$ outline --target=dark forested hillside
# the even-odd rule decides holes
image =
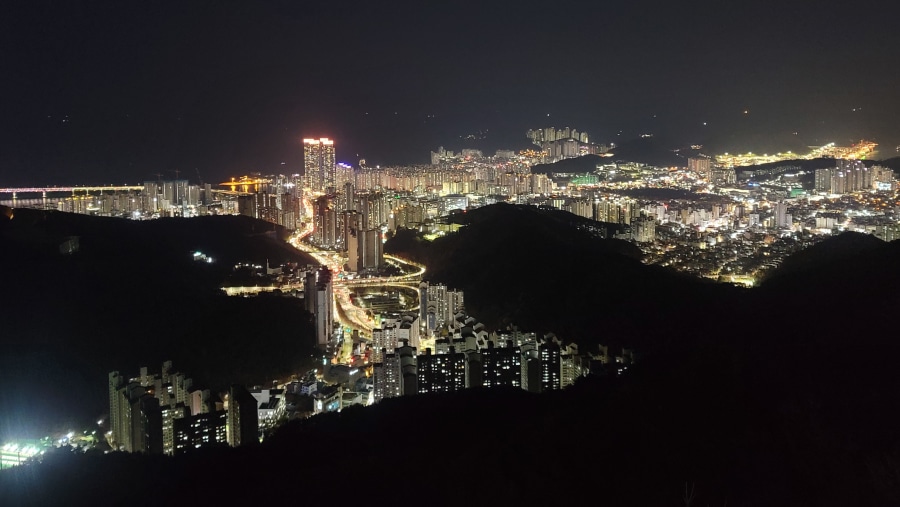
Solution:
[[[491,324],[514,323],[538,331],[555,331],[563,340],[634,347],[637,360],[623,375],[586,377],[567,390],[536,395],[518,391],[475,389],[446,395],[416,395],[288,423],[259,447],[209,450],[177,458],[56,452],[38,465],[0,472],[0,496],[7,505],[83,504],[92,501],[141,505],[159,502],[159,483],[171,488],[173,504],[361,500],[379,505],[396,502],[398,495],[430,505],[478,505],[556,503],[569,498],[611,505],[897,505],[900,501],[900,432],[894,418],[900,399],[900,344],[892,317],[899,304],[895,245],[855,235],[839,235],[787,260],[771,279],[752,291],[706,283],[640,264],[632,245],[598,238],[582,219],[566,213],[513,206],[491,206],[456,217],[468,224],[459,232],[430,243],[402,231],[387,247],[425,261],[433,278],[465,290],[469,312]],[[76,360],[101,363],[132,335],[143,348],[174,334],[181,338],[166,342],[172,351],[186,350],[201,365],[225,367],[273,359],[263,353],[271,339],[275,350],[289,350],[293,335],[272,336],[269,317],[288,310],[242,306],[242,299],[206,303],[207,312],[221,309],[242,318],[218,319],[230,324],[204,336],[231,337],[227,340],[195,341],[194,332],[178,335],[179,324],[195,308],[183,299],[168,307],[166,298],[137,325],[123,325],[122,314],[140,320],[140,312],[129,313],[130,293],[125,289],[107,316],[112,326],[69,309],[79,298],[57,299],[41,313],[63,324],[38,329],[70,329],[65,339],[34,333],[28,340],[11,341],[23,362],[6,361],[4,383],[32,367],[36,369],[51,361],[62,370],[19,389],[31,396],[51,397],[64,407],[70,390],[102,389],[104,380],[73,377]],[[28,396],[12,399],[4,388],[2,408],[28,406]],[[139,307],[152,304],[152,298],[136,295]],[[334,477],[351,487],[335,487],[327,479]],[[25,347],[38,339],[54,346]],[[74,308],[94,308],[89,299]]]
[[[114,369],[133,376],[141,365],[157,369],[163,360],[172,359],[177,369],[214,388],[233,382],[263,382],[270,376],[292,372],[309,357],[313,337],[308,314],[299,300],[291,298],[229,298],[219,289],[236,262],[314,262],[282,241],[270,224],[242,217],[211,217],[141,222],[35,210],[14,210],[13,219],[0,218],[0,274],[2,285],[0,348],[0,436],[49,431],[48,425],[68,425],[95,418],[106,411],[106,374]],[[215,263],[194,262],[192,253],[198,250],[214,258]],[[59,248],[73,238],[78,250],[63,254]]]
[[[467,224],[457,232],[428,243],[404,231],[386,244],[386,251],[413,256],[428,266],[427,279],[466,291],[466,311],[493,328],[514,324],[521,328],[555,333],[563,339],[591,348],[599,343],[631,346],[647,344],[649,336],[671,331],[670,320],[680,318],[673,310],[696,304],[716,305],[718,300],[736,289],[680,275],[670,270],[642,264],[640,251],[631,242],[601,237],[614,231],[611,224],[603,224],[562,211],[515,205],[499,204],[472,210],[456,219]]]

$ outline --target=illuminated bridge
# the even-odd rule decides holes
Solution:
[[[49,192],[69,192],[73,193],[80,192],[105,191],[140,191],[144,189],[144,185],[136,186],[124,185],[122,186],[82,186],[60,187],[34,187],[12,188],[0,188],[0,194],[12,194],[14,198],[21,193],[40,193],[45,195]]]

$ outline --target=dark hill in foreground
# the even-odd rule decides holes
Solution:
[[[793,291],[800,290],[810,293],[815,292],[822,297],[851,297],[856,301],[863,299],[884,299],[894,297],[900,278],[900,266],[896,263],[900,255],[900,242],[887,243],[871,235],[852,232],[844,232],[794,254],[786,259],[779,267],[767,275],[762,286],[765,291]]]
[[[610,151],[612,158],[606,159],[612,161],[634,162],[659,167],[687,167],[687,157],[671,149],[666,148],[663,143],[656,139],[652,138],[640,138],[623,143]]]
[[[851,234],[839,236],[784,262],[784,268],[758,289],[741,290],[682,277],[668,271],[645,266],[614,249],[614,244],[574,233],[577,216],[567,226],[557,220],[570,215],[558,211],[557,218],[502,205],[473,216],[472,223],[460,232],[432,242],[400,241],[421,256],[434,279],[465,289],[469,311],[489,324],[510,320],[529,330],[552,331],[589,349],[595,343],[635,347],[640,356],[648,392],[685,381],[715,384],[734,374],[738,387],[733,396],[751,395],[780,423],[812,440],[784,443],[804,455],[810,472],[829,474],[852,462],[847,472],[869,486],[900,492],[900,482],[888,471],[900,463],[900,432],[891,426],[889,413],[900,401],[900,372],[894,364],[900,350],[890,318],[900,305],[900,294],[895,289],[900,278],[895,246],[870,237]],[[527,281],[508,279],[507,270],[527,274]],[[522,231],[527,223],[539,224],[527,241]],[[823,475],[814,486],[824,491],[831,487]],[[697,396],[716,407],[718,402],[697,390]],[[775,498],[762,504],[795,504]],[[745,443],[735,459],[755,444]],[[708,369],[714,364],[727,370]],[[809,504],[842,504],[824,501]],[[565,266],[554,271],[546,266]],[[855,453],[868,448],[866,456]],[[843,457],[831,454],[836,448]]]
[[[94,500],[107,504],[151,505],[159,503],[159,484],[167,485],[169,505],[307,502],[314,503],[359,499],[375,505],[395,504],[399,490],[411,502],[433,505],[475,505],[556,504],[563,498],[608,505],[683,505],[685,485],[694,491],[694,505],[895,505],[900,484],[893,472],[899,465],[897,431],[889,422],[892,408],[884,399],[865,397],[850,408],[842,404],[860,392],[832,392],[828,398],[795,398],[784,395],[779,375],[763,369],[752,369],[714,347],[698,347],[686,359],[652,355],[620,379],[592,379],[562,392],[534,395],[516,390],[478,390],[392,399],[370,408],[354,408],[286,425],[274,437],[256,448],[219,449],[176,458],[117,455],[50,455],[42,465],[0,473],[0,492],[6,505],[84,504]],[[854,431],[847,431],[831,409],[854,408]]]
[[[208,216],[189,219],[175,218],[141,221],[58,212],[27,209],[14,209],[12,219],[0,218],[0,240],[9,247],[0,254],[5,258],[44,256],[54,256],[59,253],[59,244],[68,237],[75,236],[79,238],[79,251],[94,255],[102,255],[112,259],[132,255],[149,256],[170,262],[190,261],[192,251],[201,250],[228,265],[243,262],[265,263],[267,257],[274,266],[284,262],[315,263],[312,259],[284,243],[288,233],[283,227],[244,216]]]
[[[533,395],[518,391],[477,391],[389,400],[375,407],[349,410],[283,428],[274,438],[257,448],[224,449],[175,458],[112,455],[52,457],[32,472],[21,468],[0,479],[0,492],[10,504],[51,505],[62,499],[79,504],[92,499],[100,487],[104,504],[150,505],[159,501],[158,484],[166,484],[170,493],[166,505],[263,503],[282,503],[292,498],[305,503],[364,501],[371,505],[393,505],[399,492],[413,504],[442,505],[555,505],[563,497],[610,505],[679,505],[685,482],[696,484],[697,501],[744,506],[739,500],[751,494],[754,501],[805,487],[792,484],[803,477],[785,453],[770,454],[769,449],[783,438],[771,421],[746,409],[736,409],[746,400],[716,396],[715,405],[692,402],[686,393],[669,399],[660,393],[649,400],[621,396],[610,385],[552,395]],[[747,433],[752,433],[767,445],[743,451]],[[689,416],[678,424],[672,424],[672,416]],[[321,487],[333,479],[344,486]],[[766,481],[765,492],[755,486],[756,481]],[[742,436],[739,443],[730,439],[732,432]]]
[[[107,410],[106,374],[113,369],[134,376],[141,365],[158,371],[162,360],[173,359],[176,369],[213,388],[226,386],[230,382],[264,382],[269,376],[292,371],[309,356],[312,333],[308,316],[299,300],[291,298],[229,298],[219,289],[237,261],[312,262],[273,235],[271,224],[243,217],[206,217],[194,219],[166,219],[144,222],[53,212],[15,209],[12,220],[0,216],[0,278],[3,282],[0,342],[0,439],[9,434],[31,434],[67,428],[48,427],[49,423],[68,425],[93,420]],[[79,249],[69,254],[60,254],[60,245],[75,235]],[[192,252],[198,249],[217,260],[211,264],[193,261]]]
[[[506,204],[497,204],[472,210],[458,217],[467,224],[457,232],[428,243],[405,231],[386,243],[386,251],[412,256],[428,266],[427,279],[465,291],[466,310],[492,329],[512,324],[522,329],[555,333],[563,340],[576,342],[585,347],[603,344],[647,345],[649,336],[667,336],[670,326],[663,324],[669,318],[678,318],[670,312],[687,304],[713,304],[733,288],[709,283],[662,268],[642,264],[640,250],[627,241],[601,238],[611,224],[603,224],[558,210]]]
[[[513,282],[503,271],[513,265],[529,276],[525,282],[480,301],[524,320],[540,301],[552,307],[560,325],[578,311],[587,311],[592,335],[562,336],[576,340],[634,340],[639,359],[625,376],[593,378],[562,392],[537,395],[516,391],[470,391],[440,396],[413,396],[288,424],[259,448],[220,449],[174,459],[125,455],[49,456],[42,465],[0,473],[0,497],[5,505],[158,504],[163,494],[172,505],[365,501],[376,505],[395,504],[399,499],[431,505],[536,505],[574,501],[610,505],[850,505],[900,505],[900,431],[894,414],[900,402],[900,347],[891,318],[900,302],[895,291],[864,297],[870,279],[851,280],[846,293],[801,283],[739,291],[686,279],[641,265],[625,243],[598,243],[579,218],[564,213],[499,206],[463,215],[470,224],[459,233],[429,244],[402,237],[396,242],[433,264],[434,275],[456,276],[481,292]],[[874,254],[895,248],[849,234],[810,251],[808,280],[828,276],[833,262],[865,270]],[[539,255],[578,261],[589,267],[570,278],[542,268]],[[530,242],[520,238],[523,223],[533,224]],[[525,312],[506,301],[521,297]],[[895,262],[874,266],[893,273]],[[695,494],[685,502],[685,486]],[[535,288],[555,290],[547,297]],[[790,278],[790,261],[781,275]]]

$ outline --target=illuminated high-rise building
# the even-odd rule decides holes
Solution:
[[[171,181],[162,181],[162,197],[172,205],[180,206],[187,201],[189,184],[188,180],[175,180]],[[145,188],[148,186],[145,182]]]
[[[316,345],[324,349],[330,341],[333,330],[333,302],[332,273],[327,267],[323,266],[318,269],[309,271],[306,276],[305,283],[305,302],[307,311],[314,316],[316,335]]]
[[[463,291],[448,290],[447,285],[437,284],[424,286],[426,294],[426,311],[427,327],[429,331],[434,331],[452,323],[456,314],[464,311],[464,295]]]
[[[322,138],[318,139],[304,139],[304,159],[305,179],[311,190],[315,192],[326,192],[328,188],[335,186],[335,154],[334,141],[327,138]]]
[[[383,350],[394,350],[398,344],[396,323],[389,320],[382,323],[381,328],[374,328],[372,333],[373,353],[374,362],[378,363],[383,361],[384,354]]]
[[[568,344],[561,353],[560,358],[560,387],[563,388],[573,385],[579,377],[584,376],[584,370],[581,358],[578,353],[578,348],[576,344]]]
[[[447,354],[432,354],[431,349],[426,349],[425,354],[418,356],[417,361],[417,388],[419,393],[448,392],[462,391],[465,387],[465,354],[461,352],[456,352],[453,346]]]
[[[845,180],[845,187],[842,192],[833,192],[836,193],[850,193],[871,188],[872,184],[871,173],[862,161],[858,160],[853,160],[837,159],[836,162],[838,173],[843,173]]]
[[[388,223],[392,208],[389,197],[381,192],[369,193],[363,193],[357,192],[355,199],[354,209],[362,214],[362,219],[360,227],[364,229],[372,229],[379,228],[383,225]]]
[[[632,239],[637,242],[642,243],[652,243],[655,239],[655,235],[656,221],[652,216],[642,215],[639,217],[632,220]]]
[[[161,417],[162,437],[162,452],[170,456],[175,454],[176,446],[175,421],[182,419],[190,415],[190,410],[182,404],[174,406],[160,406]]]
[[[340,212],[339,217],[340,231],[338,235],[338,242],[341,247],[351,255],[356,255],[357,251],[349,252],[349,245],[352,237],[356,235],[360,228],[359,224],[362,216],[354,210]],[[351,267],[355,269],[356,266],[351,263]]]
[[[835,170],[828,168],[823,169],[815,169],[815,190],[818,192],[830,192],[832,189],[832,177]]]
[[[386,348],[382,350],[381,356],[382,360],[373,364],[374,393],[373,394],[375,403],[387,398],[397,397],[402,394],[401,387],[402,383],[401,370],[401,362],[400,357],[396,350],[390,351]]]
[[[541,391],[544,392],[554,390],[559,390],[561,387],[561,365],[560,360],[561,352],[559,342],[555,340],[548,340],[538,346],[538,351],[540,362],[540,377]]]
[[[341,232],[338,227],[337,218],[334,203],[334,196],[330,195],[327,195],[316,198],[313,202],[313,222],[314,226],[313,241],[318,244],[329,248],[334,247],[337,241],[338,235]]]
[[[791,219],[791,215],[787,213],[787,204],[783,202],[779,202],[774,205],[773,213],[775,218],[775,227],[790,227],[792,221]]]
[[[205,412],[175,420],[173,425],[174,437],[174,454],[179,455],[197,449],[227,444],[227,412],[222,410],[213,412]]]
[[[872,169],[871,184],[872,182],[872,189],[877,190],[884,190],[889,191],[894,189],[894,177],[893,170],[880,166],[874,166]]]
[[[383,246],[380,229],[371,229],[358,232],[358,251],[359,271],[366,270],[377,270],[383,265]]]
[[[343,163],[337,163],[334,167],[334,173],[331,186],[337,191],[344,191],[346,184],[355,182],[355,173],[351,165]]]
[[[482,386],[487,387],[521,387],[521,351],[519,347],[514,345],[511,340],[507,340],[504,347],[496,347],[494,341],[489,341],[486,348],[481,349],[482,359]]]
[[[711,160],[707,158],[703,157],[692,157],[688,159],[688,170],[697,173],[700,177],[704,178],[708,178],[710,175],[711,164]]]

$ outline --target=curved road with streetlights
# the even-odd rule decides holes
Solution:
[[[349,279],[334,277],[332,282],[334,298],[335,320],[345,327],[356,330],[363,339],[371,339],[372,330],[376,324],[364,309],[354,305],[350,297],[350,288],[385,286],[398,286],[416,289],[426,270],[425,266],[393,255],[384,255],[385,261],[399,268],[404,274],[395,276],[381,277],[370,277]],[[294,235],[289,241],[292,246],[314,258],[317,262],[328,267],[335,274],[341,273],[345,259],[339,252],[323,251],[304,241],[313,231],[313,224],[306,224],[305,228]]]

